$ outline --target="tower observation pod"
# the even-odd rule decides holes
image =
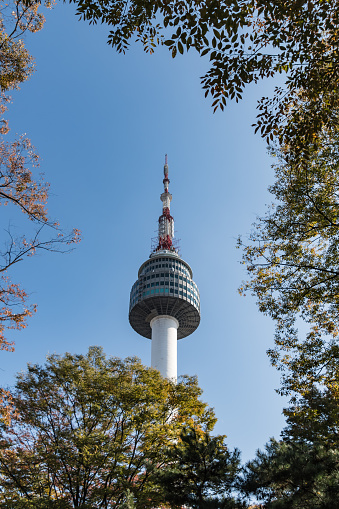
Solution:
[[[167,157],[165,155],[164,176],[164,191],[160,197],[162,204],[162,213],[159,217],[157,243],[148,260],[143,263],[138,272],[138,278],[132,287],[130,295],[129,316],[130,323],[134,330],[142,336],[152,340],[151,366],[159,370],[162,376],[175,381],[177,377],[177,341],[193,333],[200,324],[200,298],[198,288],[193,279],[192,269],[179,255],[173,244],[174,232],[174,221],[170,213],[170,203],[173,197],[169,192],[169,185]]]

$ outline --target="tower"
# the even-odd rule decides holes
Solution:
[[[181,259],[173,244],[174,232],[174,221],[170,213],[170,203],[173,197],[169,192],[168,164],[166,154],[164,169],[164,191],[160,197],[162,204],[162,213],[159,218],[157,244],[150,256],[139,268],[137,280],[132,287],[130,295],[129,316],[130,323],[134,330],[142,336],[152,340],[151,366],[160,371],[163,377],[176,381],[177,373],[177,341],[193,333],[200,324],[200,300],[198,288],[193,279],[193,273],[188,263]]]

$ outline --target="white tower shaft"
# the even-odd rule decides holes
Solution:
[[[179,322],[173,317],[166,315],[160,315],[151,320],[150,324],[152,331],[151,366],[159,371],[164,378],[170,379],[175,382],[177,378],[177,330],[179,326]]]

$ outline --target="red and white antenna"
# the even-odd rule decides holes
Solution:
[[[162,214],[159,218],[158,235],[158,244],[155,251],[167,250],[174,251],[176,250],[173,246],[174,230],[174,220],[170,213],[170,203],[172,199],[172,195],[168,191],[170,181],[168,177],[168,163],[167,154],[165,155],[164,176],[163,182],[164,186],[164,191],[161,195],[160,198],[163,204],[163,209]]]

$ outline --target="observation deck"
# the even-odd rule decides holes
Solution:
[[[200,324],[200,298],[198,288],[193,279],[193,274],[190,267],[175,251],[163,249],[151,254],[149,259],[142,264],[138,272],[138,279],[134,284],[130,294],[129,321],[133,329],[139,334],[147,338],[152,339],[151,320],[157,316],[171,316],[179,322],[177,333],[177,339],[181,339],[193,333]]]

